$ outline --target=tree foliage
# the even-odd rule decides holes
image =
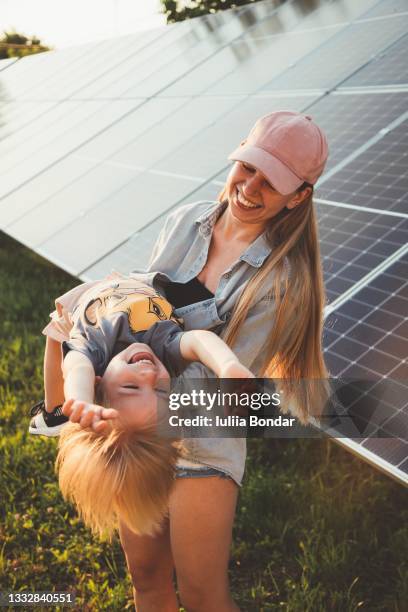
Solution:
[[[163,13],[166,15],[167,23],[172,23],[192,18],[215,13],[219,11],[237,7],[255,2],[260,0],[174,0],[160,0],[163,8]]]
[[[21,57],[50,50],[50,48],[41,43],[40,39],[35,36],[29,37],[14,31],[7,32],[5,30],[0,38],[0,59],[5,59],[15,57]]]

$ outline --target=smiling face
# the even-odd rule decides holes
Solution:
[[[157,423],[157,412],[159,399],[165,401],[168,397],[170,382],[170,376],[163,364],[155,355],[148,345],[140,343],[133,343],[111,360],[101,380],[101,384],[111,406],[117,409],[120,413],[121,424],[128,429],[137,429],[146,424]]]
[[[284,207],[291,209],[302,203],[311,192],[311,187],[299,192],[295,192],[288,195],[283,195],[274,189],[272,184],[268,182],[262,173],[251,165],[241,162],[235,162],[227,179],[226,186],[226,194],[229,204],[228,211],[238,222],[249,224],[259,225],[261,229],[265,229],[269,220],[276,216]]]

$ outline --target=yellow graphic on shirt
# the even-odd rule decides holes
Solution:
[[[171,320],[180,323],[173,314],[173,309],[170,303],[149,286],[133,281],[117,282],[102,290],[98,297],[90,301],[86,307],[84,313],[85,318],[88,324],[100,328],[100,320],[118,312],[128,313],[129,329],[134,333],[147,330],[158,321]]]

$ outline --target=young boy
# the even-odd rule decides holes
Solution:
[[[174,317],[171,304],[152,288],[133,278],[117,277],[75,288],[57,300],[51,322],[44,331],[47,336],[44,370],[45,400],[30,424],[30,433],[55,436],[60,433],[59,450],[56,465],[59,475],[59,484],[64,497],[74,502],[85,523],[99,534],[110,535],[121,520],[132,530],[140,534],[153,534],[158,529],[167,510],[168,496],[173,485],[180,445],[172,439],[158,434],[157,425],[161,416],[168,414],[167,396],[170,385],[170,376],[178,376],[190,361],[200,361],[219,377],[246,378],[253,376],[223,341],[211,332],[200,330],[183,332],[179,321]],[[71,423],[63,423],[64,415],[69,416]]]
[[[69,416],[71,421],[93,426],[101,433],[109,426],[100,416],[120,415],[93,409],[95,398],[105,398],[118,412],[128,426],[137,427],[157,405],[157,398],[167,396],[170,376],[178,376],[190,361],[199,361],[212,370],[219,377],[237,378],[252,377],[250,372],[220,338],[211,332],[202,330],[182,331],[181,324],[174,316],[171,304],[151,287],[134,278],[117,276],[101,281],[80,285],[56,300],[56,310],[52,315],[52,321],[44,331],[47,337],[44,365],[45,401],[33,406],[29,433],[56,437]],[[70,400],[64,404],[64,415],[62,409],[65,399]]]

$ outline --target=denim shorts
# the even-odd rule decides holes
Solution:
[[[222,471],[211,467],[203,467],[193,468],[178,466],[176,466],[176,471],[175,478],[201,478],[206,477],[217,476],[224,479],[232,479],[229,475]]]

